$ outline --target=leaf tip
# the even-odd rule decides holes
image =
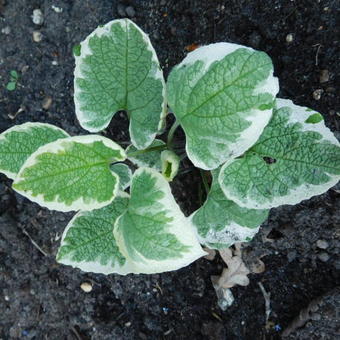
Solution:
[[[311,114],[305,121],[305,123],[312,124],[316,124],[324,120],[323,116],[319,113],[316,112],[316,113]]]

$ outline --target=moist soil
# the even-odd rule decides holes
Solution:
[[[225,311],[220,310],[210,276],[220,274],[224,265],[218,255],[212,262],[204,258],[179,271],[152,275],[105,276],[86,273],[56,263],[55,256],[62,232],[72,215],[47,210],[16,194],[11,188],[11,181],[0,174],[0,339],[252,339],[279,339],[286,335],[291,339],[336,339],[340,326],[335,311],[339,312],[338,269],[340,210],[339,187],[294,206],[285,206],[272,210],[260,233],[247,246],[243,253],[246,263],[261,259],[265,265],[265,272],[249,275],[249,286],[231,288],[236,302]],[[96,27],[113,19],[128,16],[150,35],[166,75],[194,46],[222,41],[244,44],[268,53],[274,61],[276,75],[280,80],[280,96],[320,111],[324,115],[327,126],[339,136],[339,106],[335,85],[339,78],[338,52],[337,1],[309,0],[233,1],[145,0],[141,1],[45,0],[0,0],[0,132],[16,124],[33,121],[55,124],[73,135],[87,133],[79,126],[74,113],[72,47],[80,42]],[[187,160],[182,165],[185,170],[172,185],[174,194],[187,216],[198,208],[202,187],[199,175]],[[120,143],[128,142],[127,121],[124,115],[117,113],[105,134]],[[16,70],[20,76],[15,92],[6,90],[10,70]],[[271,312],[266,323],[265,301],[258,282],[270,293]],[[33,24],[31,16],[34,9],[40,9],[45,17],[41,25]],[[306,320],[295,330],[294,319],[304,314]],[[79,286],[85,282],[92,284],[92,291],[86,294]],[[33,31],[41,32],[41,42],[32,41]],[[185,143],[180,129],[176,136],[177,144]],[[312,305],[312,311],[303,312]]]

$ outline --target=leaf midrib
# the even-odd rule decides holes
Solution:
[[[107,162],[102,161],[104,162],[96,163],[92,164],[70,169],[66,169],[66,170],[55,173],[51,175],[41,176],[38,177],[40,178],[30,180],[26,180],[24,177],[18,184],[20,184],[20,182],[31,183],[39,181],[40,179],[44,179],[53,177],[55,176],[64,174],[82,169],[90,168],[105,164],[106,166]],[[31,166],[34,167],[34,166],[35,165]],[[37,164],[39,164],[38,162]],[[109,170],[109,167],[108,168]]]
[[[195,108],[186,114],[181,118],[180,119],[181,123],[187,117],[191,115],[208,102],[215,97],[226,90],[228,88],[232,86],[238,81],[243,78],[256,71],[260,68],[262,68],[268,65],[271,65],[271,62],[264,64],[257,68],[255,68],[248,72],[237,78],[233,81],[225,86],[220,90],[215,93],[208,98]],[[256,54],[256,52],[254,52],[248,56],[244,63],[240,72],[240,74],[241,74],[246,64],[252,56]],[[204,75],[197,81],[191,92],[192,93],[195,89],[203,77]]]

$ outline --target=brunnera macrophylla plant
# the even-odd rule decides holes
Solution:
[[[235,243],[251,240],[267,217],[270,208],[285,204],[294,204],[324,192],[340,180],[340,153],[339,142],[325,125],[321,115],[313,110],[295,105],[289,100],[276,98],[279,89],[278,80],[273,75],[273,65],[267,54],[244,46],[222,42],[201,47],[188,54],[184,60],[172,69],[166,83],[156,54],[147,35],[131,21],[124,19],[112,21],[91,33],[75,51],[74,94],[76,115],[82,127],[93,134],[82,136],[70,136],[58,127],[41,123],[27,123],[12,127],[0,135],[0,171],[12,179],[14,190],[33,201],[52,210],[77,212],[64,231],[56,261],[90,272],[110,274],[155,273],[179,269],[206,254],[200,245],[217,249],[228,247]],[[173,147],[173,135],[179,125],[183,129],[186,139],[186,155],[197,168],[211,172],[212,180],[205,203],[189,217],[185,216],[174,199],[169,184],[178,171],[180,160]],[[108,126],[114,114],[121,110],[127,111],[131,144],[125,149],[112,140],[98,134]],[[176,118],[166,141],[155,138],[165,130],[165,120],[168,106]]]

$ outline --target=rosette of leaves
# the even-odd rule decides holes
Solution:
[[[265,54],[240,45],[221,43],[201,47],[191,53],[171,71],[166,87],[156,54],[147,35],[131,21],[123,19],[113,21],[96,29],[77,47],[74,83],[76,112],[80,125],[88,131],[97,133],[106,128],[117,111],[124,110],[128,113],[131,145],[125,149],[114,141],[99,134],[72,136],[58,127],[41,123],[27,123],[15,126],[0,134],[0,171],[13,180],[13,189],[41,206],[60,211],[77,211],[64,231],[57,257],[58,262],[95,273],[155,273],[179,269],[204,255],[201,245],[220,249],[241,241],[249,241],[267,217],[270,208],[283,204],[293,204],[326,191],[340,179],[340,143],[326,127],[320,114],[309,109],[297,106],[288,100],[277,99],[278,85],[270,58]],[[180,126],[184,130],[186,141],[186,154],[195,166],[212,172],[213,179],[204,204],[188,218],[184,215],[173,196],[169,183],[181,170],[178,150],[173,147],[174,130]],[[171,128],[166,142],[156,137],[164,128],[166,110],[168,103],[177,120]]]

